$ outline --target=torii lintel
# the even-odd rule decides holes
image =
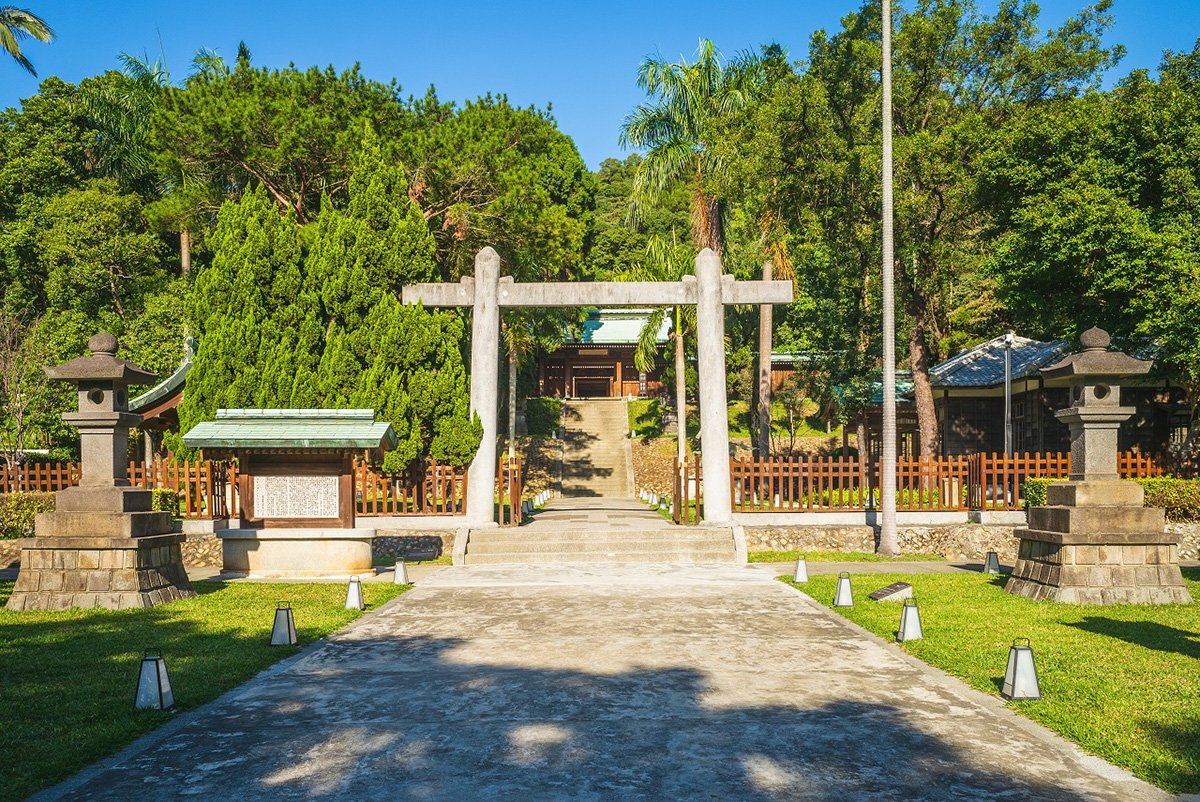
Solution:
[[[686,275],[680,282],[516,282],[510,277],[500,277],[496,286],[496,302],[501,307],[582,307],[695,305],[699,296],[695,277]],[[721,285],[721,301],[726,304],[788,304],[793,298],[793,287],[791,281],[738,281],[731,275],[723,275]],[[464,277],[458,284],[432,283],[410,285],[403,288],[402,299],[405,304],[421,303],[429,307],[471,306],[475,304],[476,282],[472,277]]]

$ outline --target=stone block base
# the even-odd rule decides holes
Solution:
[[[1034,599],[1093,605],[1122,603],[1145,604],[1187,603],[1191,601],[1178,565],[1178,545],[1168,542],[1131,544],[1095,542],[1061,542],[1062,534],[1017,529],[1020,542],[1015,568],[1004,589],[1008,592]]]
[[[52,610],[73,608],[92,609],[116,609],[145,608],[195,595],[184,570],[181,550],[182,534],[163,534],[136,538],[50,536],[23,540],[20,573],[6,607],[12,610]]]
[[[223,573],[241,576],[270,577],[307,577],[346,576],[373,572],[372,545],[375,530],[363,528],[343,529],[265,528],[261,529],[221,529],[216,534],[222,540]]]

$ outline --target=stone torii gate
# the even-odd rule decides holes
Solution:
[[[493,491],[497,468],[499,320],[499,307],[578,307],[697,305],[699,393],[701,424],[704,519],[707,524],[722,525],[731,522],[731,509],[724,339],[724,304],[782,304],[794,299],[791,281],[736,281],[732,275],[723,275],[719,257],[707,247],[695,259],[695,277],[687,276],[680,282],[515,282],[511,276],[500,277],[500,257],[492,247],[486,247],[475,256],[475,277],[463,277],[458,284],[420,284],[403,287],[402,299],[405,304],[421,303],[430,307],[471,306],[473,311],[470,376],[470,410],[481,418],[483,432],[480,446],[467,474],[466,524],[474,528],[494,525]]]

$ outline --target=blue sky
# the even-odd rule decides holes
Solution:
[[[239,40],[246,40],[256,64],[268,66],[331,64],[341,68],[360,62],[366,76],[383,81],[397,78],[405,93],[422,94],[432,82],[443,99],[460,101],[488,92],[505,93],[517,104],[551,105],[562,130],[572,136],[590,167],[620,152],[616,136],[623,117],[642,98],[633,81],[642,56],[656,51],[672,58],[694,52],[699,36],[711,37],[726,54],[773,40],[784,44],[793,58],[803,58],[811,32],[820,27],[836,30],[840,16],[858,6],[856,0],[733,2],[475,2],[325,2],[266,0],[179,2],[64,0],[19,0],[15,4],[38,12],[56,29],[59,39],[48,47],[32,41],[25,50],[42,76],[57,75],[71,82],[114,66],[118,52],[165,54],[173,77],[184,77],[193,51],[207,46],[232,59]],[[1126,44],[1128,55],[1112,79],[1139,67],[1155,68],[1164,49],[1190,50],[1200,33],[1200,0],[1115,0],[1116,25],[1110,41]],[[38,82],[11,63],[0,63],[0,105],[14,105],[35,91]],[[1044,24],[1056,25],[1082,4],[1082,0],[1043,0]],[[994,7],[994,0],[979,0],[982,8]]]

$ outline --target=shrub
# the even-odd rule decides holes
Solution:
[[[35,492],[18,492],[0,495],[0,538],[9,539],[33,536],[35,515],[41,512],[47,512],[55,510],[55,498],[53,493]]]
[[[525,413],[527,430],[529,435],[547,437],[557,430],[561,428],[562,401],[558,398],[550,397],[543,398],[530,398],[526,400]]]
[[[1053,482],[1062,480],[1042,477],[1027,477],[1024,481],[1022,495],[1026,511],[1031,507],[1046,505],[1048,487]]]
[[[1147,478],[1136,480],[1145,490],[1145,506],[1164,508],[1168,521],[1200,521],[1200,479],[1182,479],[1162,477],[1160,478]]]
[[[628,411],[630,430],[636,433],[635,437],[650,438],[661,436],[663,430],[662,411],[659,399],[653,398],[649,399],[638,399],[628,402]]]
[[[179,511],[179,495],[176,491],[166,488],[152,489],[151,509],[155,511],[164,511],[172,513],[172,515],[178,515]]]

